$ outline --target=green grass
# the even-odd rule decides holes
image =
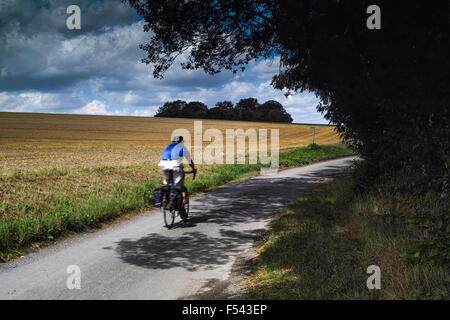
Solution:
[[[0,207],[0,259],[5,261],[17,256],[21,249],[32,244],[46,243],[54,240],[68,232],[78,232],[91,228],[99,227],[103,223],[134,211],[141,211],[149,207],[152,189],[162,183],[156,164],[144,163],[122,168],[107,167],[92,169],[80,167],[73,169],[47,169],[36,172],[26,172],[18,171],[0,178],[0,194],[4,195]],[[186,179],[186,185],[191,194],[207,191],[234,180],[258,173],[262,164],[234,164],[211,167],[201,166],[196,180]],[[294,148],[280,154],[280,167],[302,166],[317,161],[353,154],[349,148],[312,145],[304,148]]]
[[[378,192],[361,194],[356,190],[353,177],[346,177],[313,189],[303,194],[286,208],[272,225],[270,233],[260,248],[252,274],[247,280],[249,299],[450,299],[450,282],[448,267],[415,263],[411,263],[402,257],[412,243],[422,237],[420,231],[408,223],[404,216],[416,208],[420,199],[404,198],[397,196],[388,197]],[[368,290],[366,286],[368,275],[366,271],[369,265],[378,265],[381,270],[381,290]],[[450,205],[442,199],[441,206]]]
[[[351,149],[347,148],[342,148],[334,146],[323,146],[315,144],[312,144],[308,146],[303,148],[291,148],[286,152],[280,153],[279,163],[281,167],[291,167],[302,166],[310,164],[310,163],[328,159],[351,155],[355,153]]]

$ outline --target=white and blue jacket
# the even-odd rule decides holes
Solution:
[[[171,170],[176,169],[183,168],[182,162],[184,157],[190,164],[191,160],[191,156],[189,150],[184,146],[183,142],[174,142],[167,146],[162,155],[161,160],[158,165],[161,169],[166,170]]]

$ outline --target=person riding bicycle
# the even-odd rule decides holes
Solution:
[[[186,190],[184,186],[184,180],[185,176],[183,163],[182,162],[183,158],[185,158],[194,172],[197,171],[193,162],[189,151],[184,145],[182,136],[176,136],[172,139],[172,143],[168,145],[162,155],[161,160],[158,165],[159,166],[163,176],[163,184],[166,185],[171,181],[174,186],[182,187],[183,204],[184,206],[186,195]]]

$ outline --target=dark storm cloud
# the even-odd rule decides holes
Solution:
[[[230,100],[236,103],[239,99],[253,96],[262,101],[275,99],[291,108],[294,118],[297,109],[302,110],[316,103],[313,98],[292,97],[287,101],[282,92],[272,89],[269,84],[272,76],[278,69],[279,60],[269,63],[261,61],[250,64],[246,72],[235,75],[227,71],[211,76],[200,70],[182,70],[179,64],[186,57],[182,54],[179,59],[166,73],[163,81],[152,78],[152,66],[141,63],[145,53],[138,48],[140,44],[148,42],[151,34],[143,32],[143,23],[132,8],[118,0],[0,0],[0,111],[53,112],[74,113],[150,115],[166,101],[181,99],[189,101],[201,101],[212,107],[217,101]],[[74,4],[81,7],[81,30],[70,30],[66,29],[67,7]]]
[[[114,50],[114,36],[109,43],[107,38],[100,36],[110,31],[107,27],[122,25],[129,25],[137,20],[136,12],[118,0],[77,0],[3,0],[0,4],[0,41],[2,45],[0,49],[0,90],[28,90],[32,89],[52,91],[75,84],[94,75],[106,76],[112,73],[107,68],[101,69],[106,65],[96,60],[101,60],[104,55],[101,50],[95,52],[86,48],[86,44],[90,45],[97,50],[99,44],[93,42],[101,39],[102,50]],[[79,5],[82,11],[82,21],[81,30],[68,30],[66,26],[66,20],[68,16],[66,12],[67,7],[73,4]],[[137,43],[133,43],[133,47],[128,47],[127,57],[138,60],[138,54]],[[126,40],[121,38],[122,50],[124,42],[136,40],[132,38]]]
[[[129,6],[117,0],[93,1],[75,1],[71,0],[55,1],[7,1],[2,3],[0,14],[0,38],[3,45],[0,49],[0,90],[36,90],[53,91],[72,86],[94,77],[105,78],[105,90],[128,90],[161,81],[148,77],[152,73],[151,66],[142,65],[140,61],[144,56],[144,52],[137,47],[148,40],[149,34],[143,31],[143,24],[138,21],[137,16]],[[234,76],[226,71],[214,77],[207,75],[201,71],[181,71],[178,65],[166,73],[164,85],[187,87],[212,87],[224,84]],[[82,10],[81,30],[68,31],[65,25],[67,16],[66,9],[69,4],[79,4]]]
[[[105,26],[126,23],[130,23],[136,20],[137,16],[135,10],[118,0],[3,0],[0,4],[0,34],[11,31],[13,29],[18,28],[18,32],[24,36],[31,36],[45,32],[52,32],[61,33],[68,37],[76,36],[83,33],[94,32]],[[74,31],[66,29],[66,20],[68,16],[66,10],[69,5],[77,5],[81,8],[82,18],[82,29]]]

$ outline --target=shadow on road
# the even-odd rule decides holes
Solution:
[[[148,236],[135,240],[124,239],[120,241],[116,250],[123,261],[132,264],[151,269],[167,269],[177,267],[182,267],[189,271],[206,270],[214,269],[216,267],[228,263],[230,257],[238,253],[243,249],[243,245],[258,238],[264,231],[263,229],[239,232],[227,230],[220,230],[220,237],[210,237],[198,231],[188,232],[179,237],[174,238],[155,233],[149,234]]]
[[[184,225],[178,224],[176,232],[182,232],[178,237],[169,237],[155,232],[137,240],[133,239],[123,239],[117,243],[116,251],[124,262],[152,269],[166,269],[176,267],[182,267],[190,271],[194,271],[200,268],[207,269],[212,269],[218,265],[224,265],[230,261],[230,257],[239,254],[242,250],[242,246],[249,243],[264,231],[264,229],[251,230],[251,223],[270,220],[274,215],[282,210],[303,191],[324,181],[324,178],[332,178],[344,175],[348,172],[339,166],[328,165],[320,170],[297,176],[278,175],[274,177],[267,176],[236,182],[204,194],[196,199],[191,199],[190,223]],[[205,234],[209,230],[216,230],[216,236],[209,236]],[[354,160],[346,160],[346,165],[350,165]]]

